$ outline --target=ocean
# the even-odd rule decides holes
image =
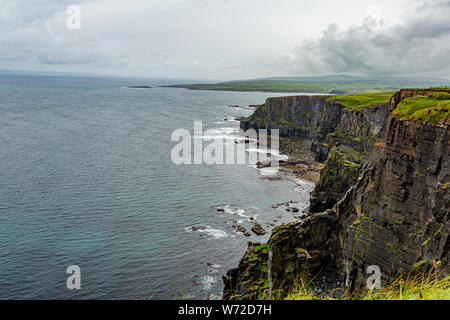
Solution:
[[[232,143],[239,125],[235,118],[251,115],[251,110],[228,106],[262,104],[267,97],[287,95],[282,93],[196,91],[174,88],[130,89],[128,85],[146,85],[155,86],[169,84],[163,80],[147,80],[58,76],[26,76],[0,75],[0,299],[202,299],[208,296],[219,300],[223,288],[222,277],[228,269],[236,266],[245,251],[248,241],[267,241],[270,235],[246,237],[232,226],[237,223],[250,230],[252,216],[268,231],[276,224],[292,221],[296,218],[284,208],[271,208],[274,204],[294,200],[300,210],[306,209],[313,184],[286,176],[276,182],[265,178],[253,165],[176,165],[171,160],[171,152],[176,143],[171,140],[172,131],[183,128],[193,132],[194,121],[203,121],[203,130],[212,129],[216,137],[230,137],[227,143]],[[80,266],[81,273],[81,290],[69,290],[66,285],[68,275],[65,270],[72,265]],[[192,230],[192,226],[203,226],[198,231]]]

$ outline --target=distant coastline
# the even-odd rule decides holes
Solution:
[[[132,86],[127,86],[127,88],[136,89],[149,89],[153,88],[151,86],[143,85],[130,85]]]
[[[246,80],[241,80],[213,83],[201,83],[179,84],[166,85],[162,87],[181,88],[191,90],[207,90],[237,92],[289,93],[335,94],[366,94],[392,92],[405,88],[442,87],[450,84],[449,80],[441,79],[431,79],[419,78],[415,79],[395,78],[362,78],[345,76],[336,76],[332,77],[314,77],[308,78],[304,77],[290,78],[273,78]]]
[[[252,88],[240,89],[234,88],[236,89],[230,88],[206,88],[198,87],[194,85],[169,85],[167,86],[159,86],[166,88],[178,88],[190,90],[207,91],[212,91],[235,92],[251,92],[274,93],[291,93],[306,94],[310,93],[317,94],[343,94],[347,92],[329,93],[317,91],[288,90],[284,89],[279,90],[271,89],[260,89]]]

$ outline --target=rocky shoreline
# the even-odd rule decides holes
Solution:
[[[288,161],[279,160],[280,171],[276,176],[260,177],[262,179],[266,179],[270,181],[276,181],[287,180],[294,182],[294,179],[299,179],[314,183],[318,183],[320,171],[323,167],[323,164],[315,160],[315,154],[311,150],[311,140],[303,138],[295,137],[290,138],[286,137],[280,137],[280,154],[288,156]],[[250,226],[245,227],[233,218],[231,225],[237,234],[241,234],[247,238],[253,235],[260,237],[266,235],[282,218],[282,213],[279,212],[272,220],[263,222],[259,221],[253,217],[249,217]],[[300,220],[306,218],[306,212],[298,208],[298,201],[291,200],[286,202],[273,204],[272,209],[284,208],[285,213],[291,214],[294,219]],[[201,225],[197,226],[191,226],[189,230],[196,231],[205,231],[208,227]],[[270,163],[267,164],[259,162],[255,165],[257,169],[265,169]],[[219,206],[214,209],[219,213],[223,213],[227,210],[226,206]],[[230,208],[232,215],[237,216],[239,215],[237,211],[240,208]],[[244,140],[239,143],[249,143],[249,140]],[[239,119],[244,122],[244,117]],[[237,108],[241,106],[229,106]],[[253,108],[257,106],[250,106]]]

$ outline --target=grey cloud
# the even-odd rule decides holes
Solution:
[[[405,16],[404,20],[393,24],[376,17],[367,17],[358,25],[354,25],[341,30],[337,24],[330,24],[319,39],[304,41],[287,56],[286,65],[288,69],[301,73],[335,73],[376,74],[419,74],[433,72],[442,75],[450,70],[450,0],[441,1],[425,1],[411,13]]]
[[[436,71],[445,74],[449,71],[449,32],[450,0],[429,1],[404,19],[392,23],[371,17],[364,19],[360,24],[344,28],[338,27],[348,21],[358,21],[364,9],[374,0],[346,0],[345,6],[333,0],[302,1],[294,0],[149,0],[35,0],[0,0],[0,69],[28,69],[92,72],[107,72],[132,75],[231,79],[294,74],[343,72],[347,73],[420,72]],[[66,29],[66,6],[78,3],[82,9],[82,28],[78,32]],[[400,1],[376,0],[394,18],[403,10]],[[303,42],[285,58],[284,54],[293,48],[298,40],[312,38]],[[317,30],[322,30],[333,19],[339,19],[337,24],[331,24],[318,36]]]

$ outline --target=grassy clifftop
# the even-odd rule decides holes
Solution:
[[[392,116],[401,120],[407,120],[419,122],[450,123],[449,110],[450,112],[450,90],[447,89],[442,92],[434,92],[426,96],[422,96],[422,95],[404,99],[396,108],[392,113]]]
[[[450,106],[450,88],[435,88],[427,95],[420,95],[404,99],[395,109],[392,113],[392,116],[401,120],[407,120],[419,122],[450,123],[450,118],[449,114]],[[350,110],[362,110],[370,106],[389,103],[390,99],[394,93],[380,93],[349,95],[341,95],[331,96],[327,101],[334,101],[344,106]],[[411,91],[417,90],[422,91],[425,89],[411,89]]]
[[[334,101],[352,110],[362,110],[368,106],[384,104],[388,103],[394,92],[388,92],[386,93],[373,93],[369,94],[347,95],[338,95],[328,98],[328,101]]]

